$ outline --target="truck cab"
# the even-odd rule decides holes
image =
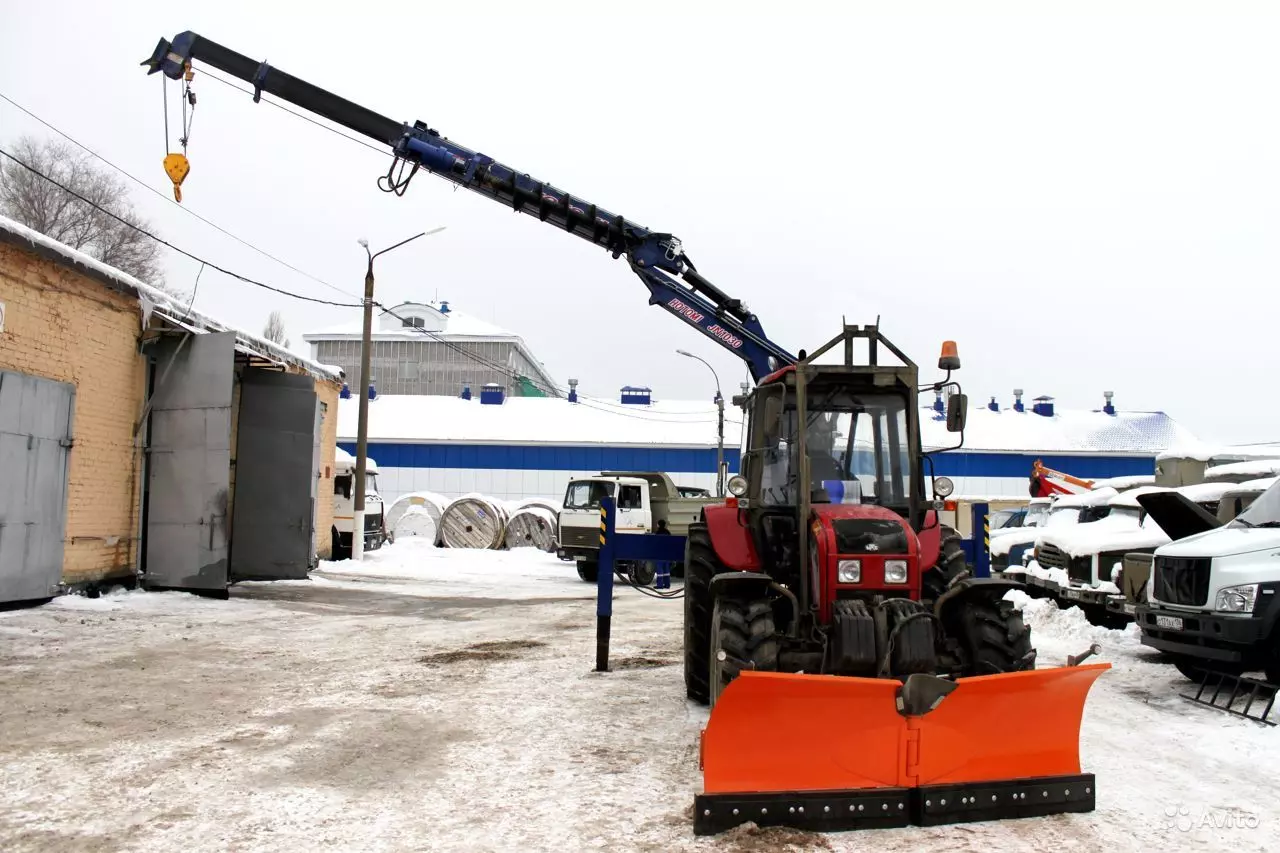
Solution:
[[[562,508],[557,517],[558,539],[557,557],[575,562],[579,576],[583,581],[594,582],[597,578],[600,541],[600,500],[605,497],[614,498],[616,507],[615,532],[633,535],[654,534],[661,529],[673,535],[686,535],[689,524],[697,520],[703,507],[724,501],[713,497],[684,497],[668,474],[660,472],[605,471],[599,474],[571,479],[567,486]],[[652,567],[626,564],[622,566],[637,583],[647,584],[652,578]]]
[[[1143,644],[1171,655],[1181,674],[1198,681],[1207,669],[1236,675],[1262,669],[1270,683],[1280,683],[1280,523],[1280,481],[1275,481],[1238,516],[1225,524],[1156,548],[1146,600],[1134,608]]]
[[[356,466],[356,459],[339,448],[334,462],[333,491],[333,518],[331,531],[332,545],[331,560],[336,561],[349,559],[351,555],[354,518],[354,481]],[[384,522],[384,503],[377,489],[377,466],[373,459],[366,459],[365,511],[363,548],[367,551],[377,549],[388,540]]]
[[[1025,573],[1025,566],[1039,540],[1049,531],[1094,522],[1106,516],[1110,510],[1108,503],[1118,492],[1113,488],[1105,487],[1086,492],[1046,499],[1050,502],[1035,526],[1015,528],[991,537],[990,544],[990,564],[993,575],[1021,580]]]

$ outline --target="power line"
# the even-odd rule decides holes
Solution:
[[[109,216],[122,224],[191,259],[202,263],[231,277],[252,285],[300,300],[337,307],[363,307],[363,303],[342,303],[306,296],[278,288],[229,270],[177,246],[157,236],[88,199],[66,186],[41,172],[5,150],[0,148],[0,155],[7,157],[24,168],[54,185],[98,211]]]
[[[338,287],[291,264],[234,234],[176,201],[82,143],[41,117],[1,92],[0,98],[52,131],[98,159],[155,195],[207,225],[265,257],[299,274],[335,291],[359,299],[358,295]]]

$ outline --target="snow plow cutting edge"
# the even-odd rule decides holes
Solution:
[[[827,831],[943,824],[1093,811],[1096,791],[1093,774],[1080,773],[1079,731],[1088,691],[1109,662],[946,680],[933,675],[913,675],[901,680],[744,671],[721,694],[701,735],[700,762],[705,791],[695,797],[695,835],[715,834],[746,822]],[[1036,727],[1008,726],[1010,720],[1036,719]],[[780,732],[796,732],[799,737],[778,739]]]

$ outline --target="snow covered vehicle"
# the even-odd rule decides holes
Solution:
[[[1047,531],[1096,521],[1106,516],[1109,511],[1107,501],[1118,493],[1110,487],[1088,492],[1053,498],[1044,516],[1035,527],[1016,528],[1007,532],[992,536],[990,540],[990,563],[992,575],[1020,580],[1025,573],[1026,561],[1039,538]]]
[[[1178,531],[1168,532],[1144,506],[1144,498],[1163,493],[1175,493],[1203,512],[1206,518],[1214,519],[1224,495],[1238,488],[1232,482],[1198,484],[1172,489],[1153,485],[1129,490],[1110,499],[1108,515],[1094,524],[1057,531],[1047,531],[1037,543],[1034,555],[1036,570],[1027,572],[1026,584],[1043,588],[1060,603],[1080,606],[1091,621],[1101,624],[1130,621],[1134,606],[1127,603],[1122,587],[1125,562],[1138,563],[1137,554],[1151,554],[1159,547],[1179,537]]]
[[[1244,512],[1224,525],[1208,527],[1215,519],[1200,520],[1205,529],[1155,549],[1148,599],[1134,609],[1143,644],[1172,655],[1179,671],[1190,680],[1200,681],[1206,669],[1235,675],[1263,669],[1269,682],[1280,683],[1280,481],[1274,481]]]

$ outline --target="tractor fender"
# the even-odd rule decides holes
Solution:
[[[712,545],[717,557],[724,567],[740,572],[751,572],[759,569],[760,563],[749,529],[739,520],[739,511],[738,507],[721,504],[704,507],[702,513]]]
[[[919,564],[922,572],[926,571],[933,567],[938,561],[941,550],[942,529],[938,515],[935,510],[929,510],[926,514],[922,529],[916,533],[919,551]]]
[[[711,600],[724,595],[729,595],[747,598],[765,598],[774,583],[773,578],[758,571],[734,571],[720,573],[713,576],[709,586]]]
[[[947,618],[960,605],[975,597],[981,597],[999,600],[1010,590],[1025,590],[1027,585],[1018,581],[1001,578],[970,578],[962,579],[954,584],[934,602],[934,614],[946,624]]]

